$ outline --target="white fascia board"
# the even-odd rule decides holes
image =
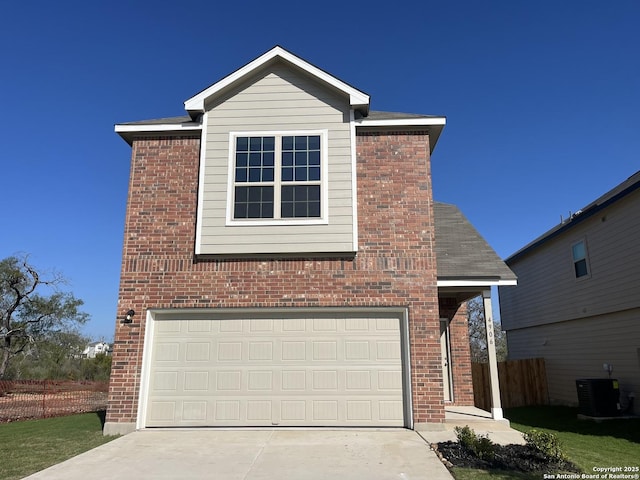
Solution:
[[[356,137],[355,114],[354,110],[350,109],[350,144],[351,156],[351,178],[352,214],[352,221],[353,249],[354,252],[358,252],[358,244],[359,246],[358,237],[359,233],[358,228],[358,211],[357,178],[357,158]]]
[[[349,95],[351,106],[369,106],[369,95],[354,88],[343,82],[335,77],[312,65],[287,51],[281,47],[277,46],[196,95],[184,101],[185,109],[190,112],[204,112],[204,106],[205,100],[225,88],[244,77],[273,59],[279,57],[305,71],[311,75],[328,84]]]
[[[356,121],[357,126],[377,127],[414,126],[446,126],[446,117],[413,118],[400,119],[370,120],[365,117]]]
[[[437,287],[475,287],[498,286],[517,286],[517,280],[437,280]]]
[[[201,130],[201,124],[197,122],[185,122],[187,123],[175,124],[115,124],[115,132],[118,133],[152,132],[163,132],[186,131],[194,130],[195,131]]]

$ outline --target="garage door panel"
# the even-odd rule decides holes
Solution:
[[[242,354],[243,346],[242,342],[238,342],[224,341],[222,340],[217,343],[217,353],[216,357],[218,362],[237,362],[242,360]]]
[[[276,390],[276,386],[274,384],[274,372],[270,370],[264,371],[259,371],[253,370],[248,372],[247,387],[247,391],[272,391]]]
[[[211,346],[209,343],[195,342],[190,342],[186,344],[185,359],[188,362],[208,362],[210,359],[210,352]]]
[[[154,349],[154,362],[177,362],[179,359],[180,348],[180,344],[176,342],[172,342],[168,343],[164,342],[158,342]]]
[[[310,426],[404,426],[403,394],[399,318],[305,318],[194,320],[156,320],[149,379],[146,426],[268,426],[275,425]]]
[[[222,322],[215,322],[208,321],[217,327],[217,331],[221,334],[230,333],[238,333],[242,332],[243,328],[243,321],[240,319],[233,319],[229,320],[226,320]]]
[[[307,417],[307,413],[306,400],[302,399],[296,400],[283,400],[281,403],[281,414],[280,419],[284,424],[289,423],[304,422]]]
[[[284,393],[291,392],[295,391],[304,392],[308,389],[307,384],[307,370],[294,370],[286,369],[281,371],[281,388]]]
[[[308,349],[308,343],[304,341],[290,340],[283,340],[281,343],[281,350],[279,358],[283,361],[298,361],[305,362],[309,356],[307,353]]]
[[[192,392],[201,391],[205,392],[209,390],[210,386],[210,375],[208,371],[188,371],[184,373],[184,392]]]
[[[206,421],[207,415],[207,401],[184,401],[183,404],[183,413],[182,417],[185,422],[197,422]]]
[[[255,319],[249,321],[249,332],[254,333],[274,332],[274,320],[270,319]]]
[[[247,403],[247,413],[246,417],[248,421],[271,422],[273,415],[273,402],[269,400],[248,400]]]
[[[352,421],[369,421],[372,417],[372,402],[369,400],[349,400],[346,402],[347,408],[347,420]]]
[[[177,406],[178,402],[174,401],[156,401],[150,401],[150,410],[149,419],[152,423],[155,422],[161,422],[165,424],[171,424],[176,421],[175,414],[178,410]]]
[[[264,341],[257,341],[249,342],[248,347],[248,361],[273,361],[273,351],[274,349],[273,340],[266,340]]]
[[[204,332],[211,332],[213,325],[211,321],[205,320],[190,320],[186,325],[188,332],[195,332],[199,333]]]
[[[287,332],[295,333],[304,332],[306,329],[306,323],[304,318],[300,318],[298,319],[283,319],[282,324],[282,333],[289,333]]]
[[[398,342],[386,341],[376,341],[375,348],[376,355],[375,359],[379,361],[388,360],[399,360],[401,356],[400,351],[400,346]]]

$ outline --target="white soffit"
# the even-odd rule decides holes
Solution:
[[[115,124],[115,132],[118,133],[141,132],[169,132],[195,130],[201,130],[201,125],[197,122],[187,122],[189,123],[173,124]]]
[[[513,286],[517,285],[517,280],[492,280],[437,280],[437,287],[473,287],[496,286]]]
[[[414,118],[374,120],[365,117],[356,121],[357,126],[385,127],[406,126],[446,126],[446,117],[430,117]]]
[[[278,57],[292,64],[305,71],[309,74],[343,92],[349,96],[351,107],[362,107],[368,110],[370,96],[354,88],[342,81],[322,70],[296,56],[279,46],[278,45],[264,54],[184,102],[185,108],[190,114],[203,113],[206,99],[212,96],[234,83],[245,77],[272,60]]]

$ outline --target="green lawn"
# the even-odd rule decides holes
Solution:
[[[564,446],[567,454],[573,463],[579,467],[586,473],[593,473],[593,467],[609,467],[640,466],[640,419],[620,419],[595,422],[591,420],[581,420],[577,419],[578,409],[569,407],[523,407],[505,410],[505,415],[511,422],[512,428],[525,432],[534,428],[547,431],[556,434]]]
[[[452,473],[456,480],[483,480],[487,479],[496,480],[542,480],[542,474],[538,473],[527,474],[518,472],[502,472],[494,470],[490,471],[480,470],[468,468],[462,468],[454,467]]]
[[[32,420],[0,424],[0,478],[4,480],[19,479],[96,447],[117,438],[113,436],[105,437],[102,433],[102,416],[98,413],[89,413],[84,414],[38,420]]]
[[[524,432],[534,429],[551,432],[559,438],[569,459],[586,474],[595,474],[594,467],[640,467],[640,419],[622,419],[602,421],[581,420],[577,419],[578,409],[569,407],[547,407],[524,407],[505,410],[505,417],[510,420],[512,428]],[[537,472],[533,474],[519,474],[508,472],[486,471],[464,468],[454,468],[452,472],[456,480],[495,479],[510,479],[531,480],[543,478],[543,474],[553,474],[561,472]]]

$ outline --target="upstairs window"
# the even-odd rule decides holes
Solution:
[[[576,242],[572,247],[572,251],[573,261],[574,267],[575,277],[578,278],[584,277],[589,275],[589,271],[587,259],[587,254],[586,245],[584,241]]]
[[[326,177],[323,146],[323,133],[303,134],[297,132],[293,134],[253,135],[232,135],[233,153],[232,220],[243,221],[280,220],[286,221],[303,219],[310,220],[322,219],[324,207],[322,197],[323,183]]]

